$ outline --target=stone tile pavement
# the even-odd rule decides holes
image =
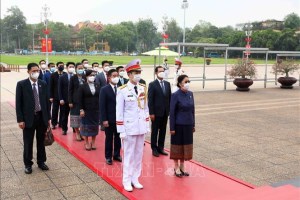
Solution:
[[[195,93],[196,109],[196,131],[194,137],[194,160],[240,179],[258,186],[272,184],[295,178],[300,176],[300,87],[296,86],[293,90],[283,90],[276,87],[264,89],[253,88],[250,92],[243,93],[232,90],[224,91],[199,92]],[[126,199],[108,184],[56,143],[47,148],[48,162],[51,171],[43,172],[34,165],[32,174],[28,176],[23,173],[22,152],[22,132],[16,125],[15,110],[6,102],[14,99],[16,82],[26,77],[26,73],[18,73],[12,72],[1,76],[1,158],[1,199],[113,199]],[[167,134],[166,143],[166,148],[169,148],[170,142],[169,134]]]

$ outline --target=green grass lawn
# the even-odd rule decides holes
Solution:
[[[114,66],[119,65],[124,65],[136,58],[140,58],[142,61],[142,65],[154,65],[154,56],[79,56],[57,55],[49,55],[49,62],[55,62],[61,61],[65,63],[69,61],[75,62],[81,62],[81,60],[85,58],[88,59],[90,64],[97,62],[101,63],[102,60],[109,60],[114,61]],[[45,55],[3,55],[2,53],[0,61],[7,64],[26,65],[31,62],[35,62],[38,63],[41,59],[45,59]],[[188,57],[180,57],[184,64],[203,64],[203,58],[196,58],[186,56]],[[211,64],[225,64],[225,59],[223,58],[212,58]],[[174,64],[174,57],[168,57],[168,63],[172,65]],[[266,60],[255,60],[255,64],[264,64]],[[232,64],[235,63],[236,59],[228,59],[228,64]],[[269,60],[269,64],[272,64],[276,61],[272,60]],[[161,64],[163,59],[161,58]]]

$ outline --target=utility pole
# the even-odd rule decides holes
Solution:
[[[35,25],[32,25],[33,31],[32,45],[32,54],[34,54],[34,44],[35,46],[34,40],[35,38],[34,37]]]
[[[43,8],[42,6],[42,15],[44,19],[45,31],[44,31],[46,39],[46,64],[48,64],[48,33],[49,35],[48,26],[48,18],[50,14],[50,8],[45,4]]]
[[[185,43],[185,35],[186,29],[185,31],[186,28],[185,27],[186,23],[185,25],[186,12],[186,8],[187,9],[189,4],[188,4],[187,0],[183,0],[182,4],[182,8],[184,11],[184,17],[183,32],[183,43]],[[182,54],[185,55],[185,47],[183,44],[183,49]]]

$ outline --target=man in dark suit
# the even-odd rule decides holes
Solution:
[[[64,70],[64,63],[62,62],[57,62],[56,66],[57,66],[58,71],[55,72],[51,74],[50,79],[49,89],[50,91],[50,101],[52,104],[52,114],[51,119],[52,129],[55,129],[57,124],[58,124],[58,113],[59,115],[60,122],[59,124],[61,127],[61,123],[62,115],[61,117],[62,111],[61,113],[58,91],[58,83],[59,77],[66,73],[62,70]]]
[[[102,67],[103,71],[97,75],[96,74],[95,83],[99,85],[100,87],[101,88],[109,83],[109,81],[107,77],[107,74],[110,69],[110,66],[109,61],[105,60],[103,61],[102,62]]]
[[[119,87],[125,84],[127,84],[128,80],[129,79],[124,78],[125,73],[126,74],[125,70],[123,66],[118,66],[116,69],[119,75],[119,81],[117,85]]]
[[[110,83],[102,88],[100,94],[100,119],[103,123],[103,127],[105,127],[105,136],[106,134],[105,143],[105,153],[106,163],[109,165],[113,164],[112,163],[112,158],[117,161],[122,162],[122,160],[120,154],[121,142],[120,137],[118,132],[117,134],[116,123],[116,102],[117,84],[119,81],[119,75],[115,69],[112,69],[108,71],[108,78]]]
[[[152,123],[151,142],[152,154],[157,157],[161,154],[164,155],[168,155],[164,150],[164,146],[167,122],[169,114],[170,101],[171,95],[171,87],[169,82],[162,79],[165,77],[164,73],[164,69],[161,65],[155,68],[155,72],[157,79],[149,84],[148,95],[148,102],[149,112]]]
[[[40,70],[38,79],[45,81],[46,81],[46,75],[47,77],[50,73],[51,72],[47,69],[47,65],[45,60],[40,60],[39,64],[40,68]]]
[[[62,134],[65,135],[67,134],[68,126],[68,120],[70,109],[68,99],[68,95],[69,85],[70,79],[75,71],[75,63],[73,62],[68,62],[66,65],[67,69],[67,73],[64,74],[59,78],[58,83],[58,94],[61,107],[62,117],[61,121],[62,131],[63,131]]]
[[[19,127],[23,130],[23,138],[24,148],[23,157],[25,168],[25,174],[32,174],[32,169],[33,147],[34,135],[36,131],[37,153],[37,161],[38,167],[44,170],[49,170],[48,166],[45,164],[46,160],[46,153],[44,143],[45,134],[47,127],[50,123],[50,112],[48,92],[46,83],[42,80],[38,80],[39,72],[39,68],[38,64],[34,63],[29,63],[27,67],[29,76],[29,79],[22,80],[17,83],[16,92],[16,108],[17,122],[19,123]]]

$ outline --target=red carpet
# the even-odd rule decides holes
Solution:
[[[289,185],[275,188],[269,186],[258,188],[226,175],[220,172],[193,161],[186,162],[186,170],[190,173],[189,177],[178,178],[173,175],[173,161],[167,156],[153,157],[150,145],[147,142],[144,148],[143,167],[142,176],[139,181],[144,185],[144,189],[140,190],[134,189],[133,193],[123,190],[122,181],[122,172],[121,163],[115,162],[110,166],[105,163],[104,152],[104,140],[105,136],[103,132],[98,135],[96,142],[97,150],[87,152],[84,148],[84,142],[77,142],[70,128],[67,135],[61,135],[61,129],[57,129],[53,131],[56,142],[62,146],[106,181],[125,196],[130,199],[136,199],[140,200],[155,199],[159,200],[170,199],[175,200],[179,199],[228,200],[252,199],[275,200],[300,200],[300,189]],[[9,103],[15,107],[14,102]]]

